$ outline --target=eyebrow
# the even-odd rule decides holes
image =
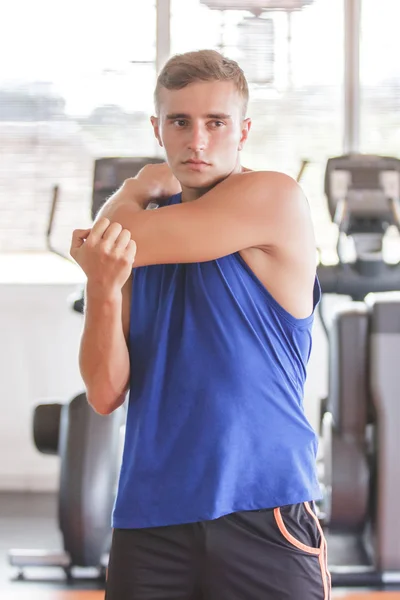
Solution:
[[[210,113],[206,115],[204,115],[205,118],[214,119],[223,119],[227,120],[231,119],[231,115],[223,113]],[[188,114],[184,113],[171,113],[173,114],[169,114],[165,117],[169,120],[184,119],[189,119],[192,117]]]

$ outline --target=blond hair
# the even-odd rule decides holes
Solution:
[[[213,50],[199,50],[176,55],[170,58],[164,66],[158,77],[154,95],[155,107],[158,115],[160,104],[160,93],[162,88],[173,90],[181,89],[192,83],[202,81],[232,81],[238,93],[241,97],[243,101],[243,118],[246,114],[249,96],[248,85],[244,73],[236,61],[227,58],[218,52]]]

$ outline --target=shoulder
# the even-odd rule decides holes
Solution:
[[[302,189],[295,179],[285,173],[277,171],[251,171],[253,172],[243,173],[238,176],[246,179],[242,180],[249,182],[254,190],[264,194],[265,196],[272,194],[277,195],[281,198],[287,198],[288,200],[297,199],[304,196]]]
[[[310,248],[311,253],[315,253],[315,240],[313,222],[309,203],[301,187],[296,180],[284,173],[272,171],[261,171],[250,173],[254,182],[251,187],[254,192],[250,195],[253,199],[250,203],[264,224],[273,224],[273,231],[269,234],[270,247],[287,249],[292,248],[296,253],[299,243],[303,251],[306,246]]]
[[[297,201],[306,200],[301,187],[292,177],[282,172],[274,171],[249,171],[229,176],[228,181],[232,187],[245,191],[248,198],[259,198],[268,199],[272,201]]]
[[[249,171],[241,173],[233,174],[219,184],[198,200],[199,206],[204,204],[204,209],[208,209],[209,205],[220,206],[222,212],[229,212],[238,219],[245,219],[242,224],[246,226],[250,221],[253,227],[265,228],[266,223],[277,225],[298,227],[299,223],[310,219],[310,214],[308,202],[299,184],[291,177],[284,173],[276,171]]]
[[[254,171],[237,175],[241,178],[241,184],[246,194],[246,198],[256,211],[270,217],[288,222],[304,218],[309,220],[310,216],[309,203],[301,187],[295,179],[285,173],[276,171]]]

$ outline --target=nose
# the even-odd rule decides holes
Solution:
[[[196,123],[191,127],[188,142],[188,148],[194,152],[198,152],[202,151],[206,148],[207,144],[207,134],[204,124]]]

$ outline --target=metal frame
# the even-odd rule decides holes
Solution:
[[[156,72],[157,76],[168,59],[171,52],[170,20],[171,12],[171,0],[156,0]]]
[[[344,128],[343,147],[344,153],[354,153],[359,152],[360,146],[360,45],[361,23],[361,8],[362,0],[344,0],[344,75]]]

